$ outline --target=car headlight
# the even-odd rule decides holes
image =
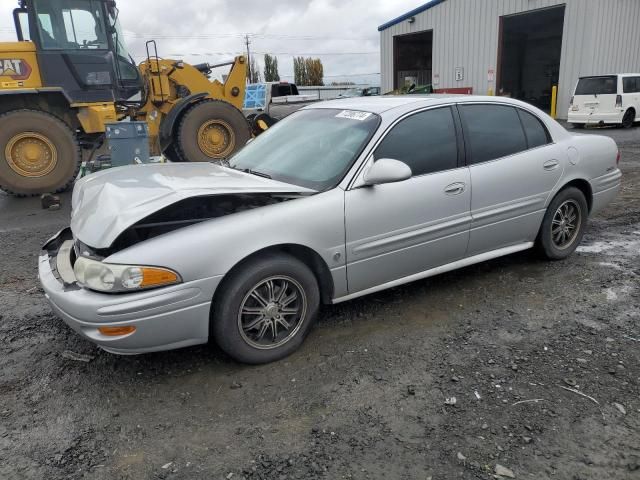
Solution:
[[[169,269],[158,267],[110,264],[80,256],[75,262],[74,271],[77,282],[84,287],[101,292],[119,292],[141,290],[176,284],[182,281],[177,273]]]

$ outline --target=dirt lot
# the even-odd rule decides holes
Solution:
[[[36,280],[37,253],[44,240],[67,223],[69,201],[60,212],[40,211],[37,199],[18,200],[0,196],[0,479],[242,479],[348,478],[355,479],[490,479],[498,464],[511,470],[516,478],[583,480],[640,479],[640,196],[640,127],[630,131],[601,130],[616,139],[621,147],[624,188],[617,201],[593,219],[579,252],[565,262],[547,263],[527,251],[323,310],[321,321],[298,353],[279,363],[257,367],[240,366],[208,346],[134,357],[120,357],[105,353],[78,337],[50,312]],[[85,355],[81,361],[69,357],[69,352]]]

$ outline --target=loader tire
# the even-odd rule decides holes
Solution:
[[[40,111],[24,109],[12,111],[0,116],[0,189],[17,196],[27,196],[45,193],[56,193],[66,190],[75,180],[81,164],[81,151],[74,132],[66,123],[51,114]]]
[[[164,157],[171,162],[183,162],[185,161],[180,155],[177,151],[175,146],[175,142],[171,144],[167,147],[167,148],[163,153]]]
[[[175,143],[175,149],[181,159],[192,162],[208,162],[219,159],[227,158],[244,146],[251,137],[250,127],[242,112],[226,101],[208,99],[197,103],[188,110],[183,116],[178,127]]]

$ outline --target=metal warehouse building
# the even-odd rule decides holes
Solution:
[[[383,92],[403,87],[406,83],[432,84],[436,91],[505,95],[525,100],[546,110],[550,110],[552,86],[558,85],[558,118],[566,118],[572,92],[580,76],[640,71],[640,0],[433,0],[428,3],[380,26],[381,44],[381,86]]]

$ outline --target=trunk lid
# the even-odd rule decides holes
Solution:
[[[178,164],[154,164],[130,166],[114,168],[93,174],[80,180],[75,186],[72,199],[71,228],[75,237],[85,244],[96,249],[108,248],[124,230],[155,212],[184,199],[236,193],[268,193],[297,194],[314,193],[314,190],[242,172],[210,163],[180,163]]]

